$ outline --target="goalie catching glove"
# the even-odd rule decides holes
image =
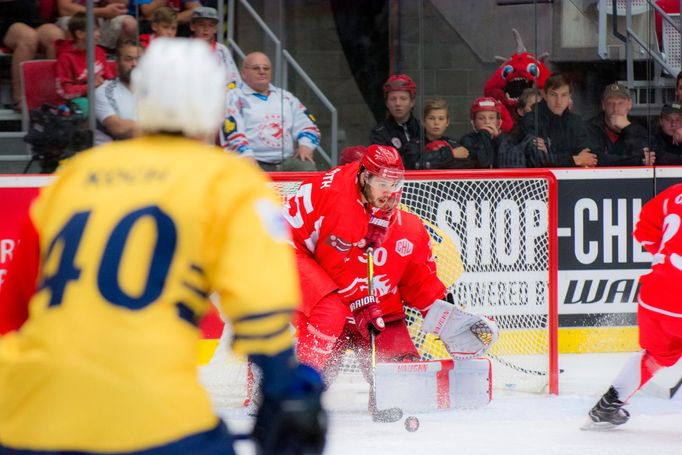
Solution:
[[[496,324],[488,318],[463,311],[456,306],[442,300],[436,300],[427,312],[422,325],[422,331],[437,335],[444,343],[448,351],[453,358],[463,359],[481,356],[498,338],[499,332]]]

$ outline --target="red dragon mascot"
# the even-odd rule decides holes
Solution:
[[[550,76],[550,71],[542,62],[548,57],[546,53],[537,58],[528,52],[517,30],[511,29],[517,44],[517,51],[509,58],[495,56],[496,60],[502,62],[500,67],[484,85],[484,96],[495,98],[502,103],[502,132],[510,132],[514,124],[514,112],[518,98],[524,89],[534,86],[541,90],[544,86],[545,80]]]

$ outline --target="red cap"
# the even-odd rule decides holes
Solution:
[[[499,101],[493,98],[489,97],[478,97],[472,104],[470,110],[470,117],[472,121],[476,113],[484,111],[490,111],[498,113],[498,115],[501,115],[501,105]]]
[[[393,91],[408,91],[412,99],[416,97],[416,84],[408,75],[404,74],[399,74],[397,75],[392,75],[388,78],[383,87],[384,93],[387,94]]]

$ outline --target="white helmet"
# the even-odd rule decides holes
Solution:
[[[137,102],[138,124],[144,132],[179,132],[189,137],[200,138],[214,135],[224,119],[225,109],[226,72],[211,51],[207,43],[198,39],[170,38],[159,38],[153,40],[133,72],[131,78],[132,91]]]

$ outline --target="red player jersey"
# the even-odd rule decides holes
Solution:
[[[365,250],[356,247],[357,243],[365,237],[372,208],[363,202],[357,179],[360,164],[356,162],[343,166],[337,167],[324,174],[320,174],[303,182],[295,196],[289,199],[285,216],[293,228],[293,237],[296,248],[304,298],[303,311],[307,312],[319,299],[330,292],[351,287],[358,283],[367,283],[367,262]],[[436,266],[431,249],[430,238],[421,220],[415,215],[403,210],[397,210],[382,245],[374,250],[374,288],[385,316],[403,314],[403,300],[410,306],[423,311],[445,294],[445,285],[437,278]]]
[[[682,279],[682,184],[677,184],[667,189],[646,204],[642,209],[633,234],[638,242],[653,255],[651,272],[640,278],[641,285],[639,294],[640,304],[653,311],[675,317],[682,317],[682,297],[678,287]]]

